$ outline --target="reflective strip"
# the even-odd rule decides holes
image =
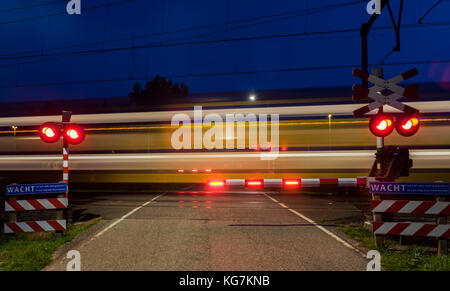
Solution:
[[[5,211],[14,211],[15,209],[11,207],[11,206],[6,200],[5,205]]]
[[[354,187],[352,186],[357,186],[357,182],[356,178],[338,178],[338,186],[341,187],[349,186]]]
[[[373,233],[378,234],[386,234],[393,228],[394,228],[397,223],[389,222],[385,222]]]
[[[245,184],[245,179],[227,179],[226,181],[226,185],[231,186],[244,186]]]
[[[55,206],[52,204],[46,199],[38,199],[37,201],[41,204],[42,204],[45,209],[55,209]]]
[[[22,206],[25,210],[33,210],[36,208],[30,204],[27,200],[17,200],[17,203]]]
[[[67,229],[66,220],[56,220],[56,222],[60,224],[64,229]]]
[[[68,207],[68,199],[66,198],[57,198],[58,201],[66,207]]]
[[[450,203],[448,202],[436,202],[432,207],[425,212],[425,214],[440,214]]]
[[[69,153],[68,148],[63,148],[63,153],[64,155],[68,155]]]
[[[320,187],[320,179],[301,179],[301,183],[302,187]]]
[[[63,160],[63,167],[67,168],[69,165],[68,161],[67,160]]]
[[[68,173],[63,173],[63,179],[64,181],[68,181],[69,175]]]
[[[19,226],[23,231],[24,232],[35,232],[35,230],[30,227],[26,222],[22,222],[20,223],[16,223],[18,227]]]
[[[40,226],[46,231],[50,231],[55,230],[45,221],[37,221],[36,223],[40,225],[38,226]]]
[[[376,205],[378,206],[373,209],[373,212],[379,212],[377,213],[384,212],[396,202],[393,200],[383,200],[380,204]]]
[[[398,211],[398,213],[411,213],[421,205],[423,203],[420,201],[409,201],[405,206]]]
[[[4,232],[5,234],[14,233],[8,226],[7,224],[4,224]]]
[[[442,237],[444,233],[448,231],[450,229],[450,225],[437,225],[431,232],[427,234],[427,237]]]
[[[264,186],[282,186],[283,184],[283,180],[281,179],[265,179],[263,180],[264,182]]]
[[[407,228],[400,233],[400,235],[411,236],[412,236],[421,228],[426,224],[423,223],[411,223]]]

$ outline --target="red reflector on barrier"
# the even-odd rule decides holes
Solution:
[[[295,188],[300,187],[301,183],[300,179],[283,179],[283,186],[287,188]]]
[[[179,173],[183,173],[185,171],[183,169],[179,169],[178,172]]]
[[[246,187],[253,188],[257,188],[262,187],[264,186],[264,182],[263,179],[247,179],[249,180],[245,180],[245,183]]]
[[[216,188],[220,188],[225,186],[225,181],[223,180],[211,180],[207,182],[210,187]]]
[[[192,173],[197,173],[198,171],[198,169],[192,169]]]
[[[205,169],[205,172],[209,173],[212,172],[212,169]]]

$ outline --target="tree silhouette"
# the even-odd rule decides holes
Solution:
[[[185,103],[189,100],[187,99],[189,92],[188,87],[184,84],[178,84],[159,76],[156,76],[153,80],[147,82],[144,89],[141,87],[140,83],[135,83],[133,87],[133,91],[128,95],[130,102],[138,107],[150,107],[156,105],[160,105],[181,103]]]

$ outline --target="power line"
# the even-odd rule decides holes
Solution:
[[[284,20],[291,18],[302,16],[343,7],[361,3],[365,0],[360,0],[344,3],[331,5],[309,9],[305,9],[269,15],[250,18],[229,22],[212,24],[192,27],[188,28],[156,33],[132,36],[110,40],[106,40],[100,41],[83,43],[75,45],[72,45],[55,48],[46,49],[47,52],[57,50],[78,47],[98,45],[102,45],[115,42],[135,40],[141,38],[147,38],[172,34],[192,31],[217,27],[233,24],[255,21],[268,18],[280,17],[287,16],[287,18],[277,19],[270,21],[272,22]],[[238,29],[246,28],[247,26],[241,26],[243,27],[231,28],[215,32],[211,32],[207,34],[208,35],[216,34],[224,32],[231,31]],[[22,53],[31,53],[42,52],[42,50],[30,50]],[[195,35],[187,38],[196,38],[206,36],[206,35]],[[256,25],[264,24],[267,22],[251,24],[248,27]],[[185,40],[185,38],[170,40],[175,41]],[[17,57],[17,54],[12,55]],[[11,56],[10,54],[5,56]]]
[[[144,49],[164,47],[171,47],[191,45],[195,45],[216,44],[221,43],[269,39],[282,38],[298,37],[330,34],[359,32],[360,28],[353,28],[349,29],[345,29],[324,31],[283,34],[277,34],[249,37],[233,38],[229,38],[213,40],[183,42],[153,43],[144,45],[109,48],[105,48],[88,50],[72,51],[68,52],[46,53],[7,57],[0,58],[0,61],[4,60],[27,59],[57,56],[72,56],[115,52],[139,49]],[[437,22],[422,24],[408,24],[403,26],[403,29],[416,28],[416,27],[443,26],[450,25],[450,21],[444,22]],[[378,27],[374,27],[373,30],[382,30],[391,29],[391,26],[380,26]]]
[[[60,12],[46,15],[37,16],[8,21],[4,22],[0,22],[0,25],[5,25],[7,24],[18,23],[33,20],[39,19],[52,17],[62,15],[66,15],[67,13],[65,10],[64,12]],[[136,0],[120,0],[122,1],[113,2],[111,3],[98,5],[84,8],[82,9],[85,11],[101,8],[117,5],[132,2]]]
[[[271,69],[247,71],[220,72],[212,73],[191,74],[171,75],[166,76],[164,77],[172,79],[179,78],[185,78],[208,77],[232,75],[243,75],[263,73],[276,73],[300,71],[332,70],[341,69],[352,69],[359,66],[357,65],[338,65],[334,66],[308,67],[304,67],[281,69]],[[102,79],[82,81],[82,80],[61,82],[26,84],[18,85],[0,86],[0,89],[25,88],[71,85],[91,84],[131,81],[148,80],[151,78],[147,76],[148,77],[128,78]],[[405,62],[385,63],[384,66],[414,65],[437,63],[450,63],[450,59],[448,60],[416,61]],[[380,64],[371,64],[368,66],[376,66]]]
[[[300,13],[290,16],[288,16],[281,18],[273,20],[268,20],[261,22],[230,28],[232,29],[226,29],[218,31],[211,32],[197,35],[183,38],[171,41],[170,42],[186,40],[191,39],[199,38],[211,35],[218,34],[230,31],[242,29],[264,24],[271,23],[277,21],[285,20],[296,17],[303,16],[324,11],[326,11],[352,5],[361,3],[361,1],[352,1],[354,2],[350,2],[344,3],[331,5],[323,7],[315,8],[314,8],[309,11]]]

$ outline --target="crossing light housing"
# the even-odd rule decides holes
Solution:
[[[398,133],[403,136],[407,137],[412,136],[417,133],[420,127],[420,120],[418,116],[416,115],[406,115],[401,117],[397,118],[395,125],[395,127]]]
[[[395,125],[394,124],[394,118],[389,114],[384,113],[380,113],[372,117],[369,123],[369,128],[373,135],[377,136],[378,137],[385,137],[391,134],[394,129]]]
[[[48,122],[39,127],[39,135],[42,140],[47,143],[54,143],[58,141],[61,135],[61,129],[59,125],[55,123],[49,122]]]
[[[85,133],[84,129],[80,126],[75,124],[70,124],[65,127],[64,133],[64,137],[70,144],[74,145],[79,144],[83,141],[85,137]]]

